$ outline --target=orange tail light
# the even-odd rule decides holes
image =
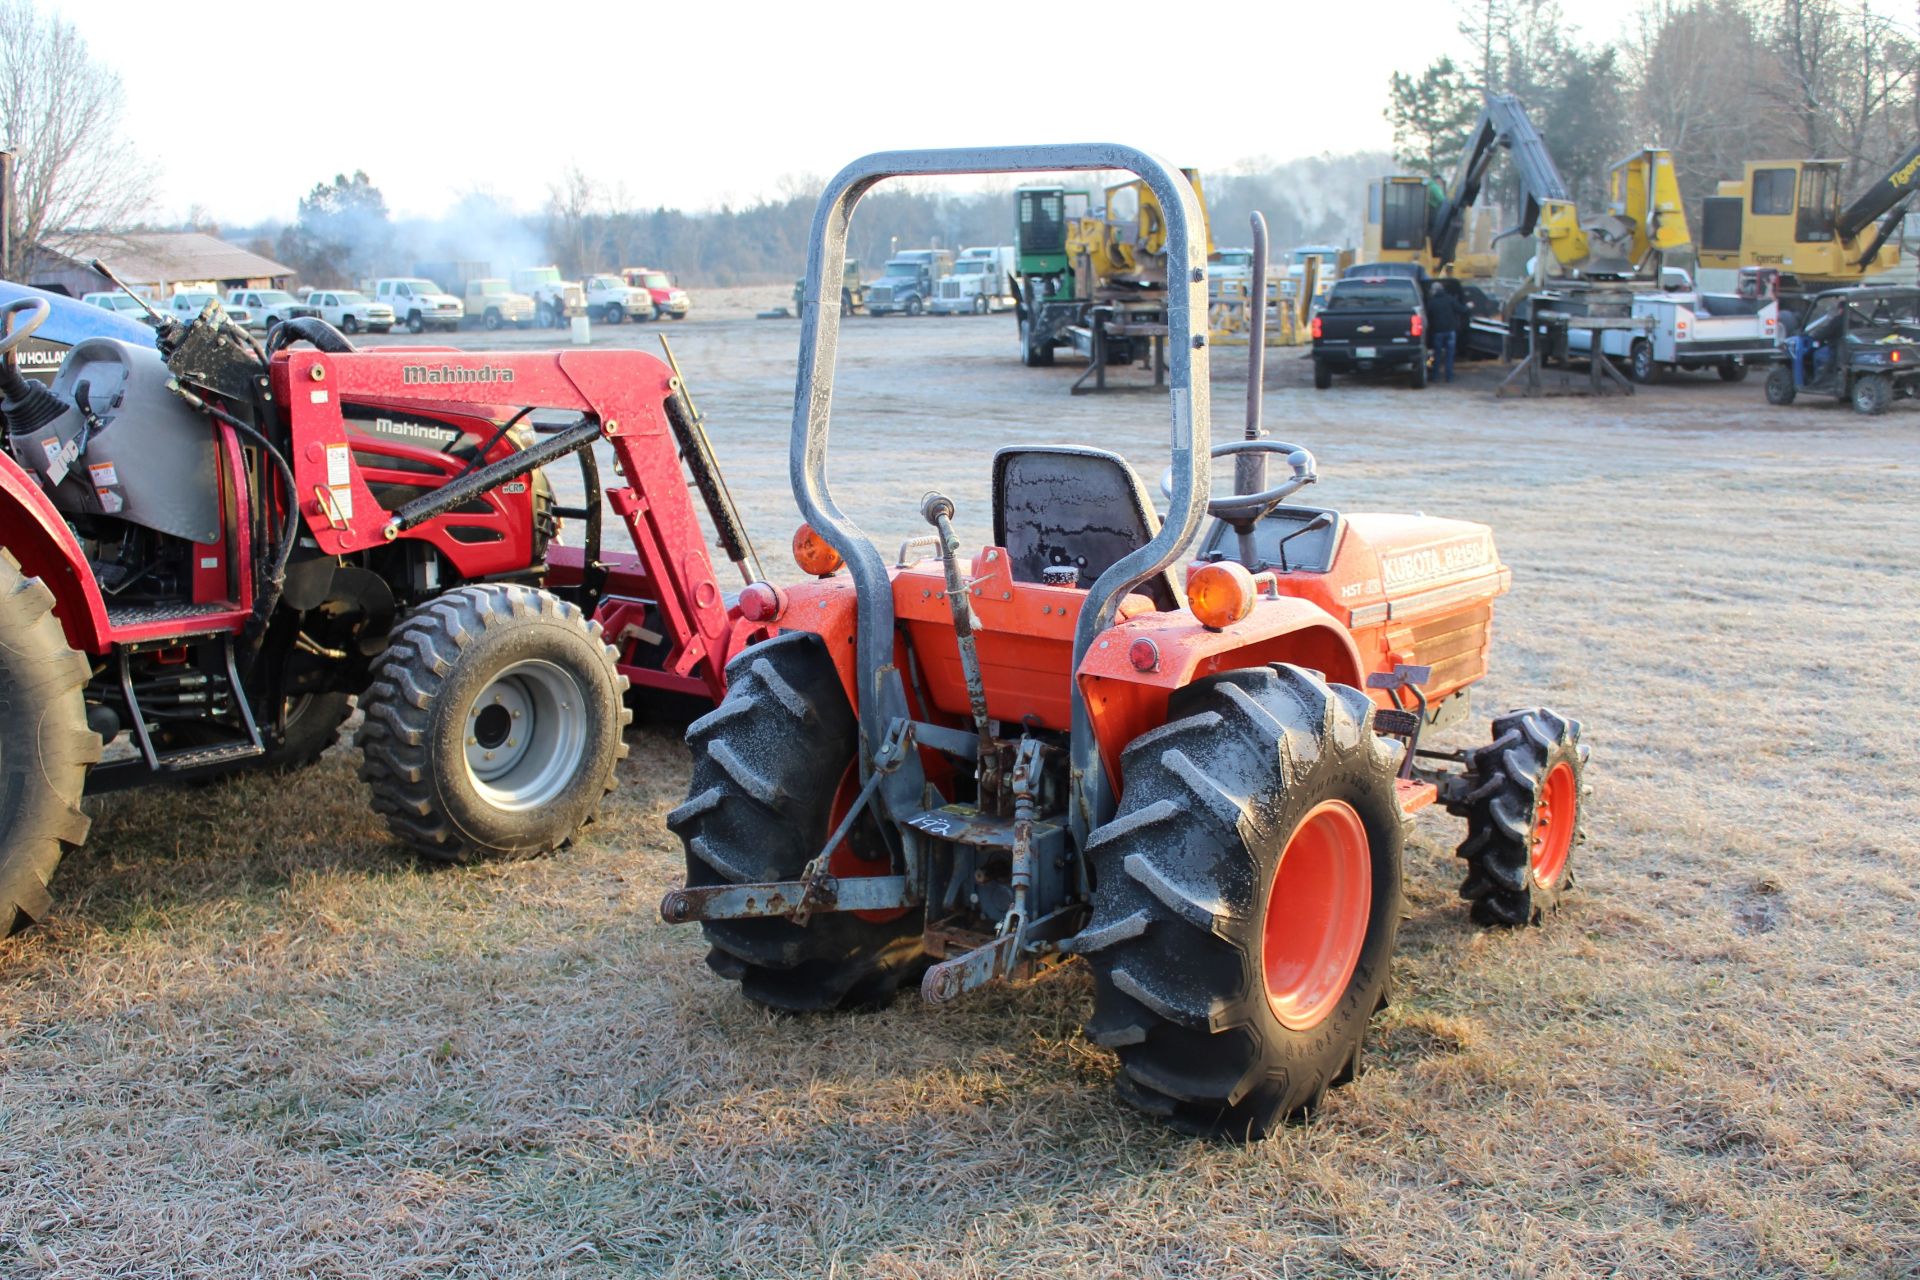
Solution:
[[[1190,574],[1187,583],[1188,606],[1197,620],[1208,629],[1219,630],[1248,616],[1255,602],[1256,590],[1252,575],[1240,564],[1229,561],[1217,561],[1203,566]]]
[[[792,543],[792,551],[797,565],[804,572],[816,577],[824,577],[832,575],[842,567],[843,559],[810,524],[803,522],[795,532]]]

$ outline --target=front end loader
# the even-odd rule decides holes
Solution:
[[[1367,1023],[1384,1001],[1401,908],[1402,845],[1412,814],[1436,800],[1466,819],[1464,894],[1483,923],[1536,923],[1571,882],[1587,759],[1577,723],[1545,708],[1508,712],[1477,750],[1430,750],[1421,737],[1464,716],[1468,689],[1487,672],[1492,602],[1510,583],[1487,527],[1458,520],[1342,512],[1288,501],[1319,478],[1308,450],[1263,435],[1254,379],[1246,439],[1211,443],[1205,264],[1196,193],[1177,169],[1131,147],[1087,145],[882,153],[852,163],[826,189],[813,224],[791,453],[793,492],[804,518],[793,547],[811,582],[748,587],[742,613],[777,633],[732,660],[727,697],[687,733],[695,758],[688,797],[667,819],[686,845],[687,883],[662,901],[666,921],[703,923],[711,967],[761,1004],[798,1012],[877,1004],[914,979],[931,1002],[1084,959],[1097,992],[1087,1035],[1120,1057],[1119,1089],[1131,1102],[1189,1131],[1254,1138],[1355,1076]],[[1017,445],[995,456],[991,540],[965,556],[954,502],[933,492],[919,506],[931,532],[890,562],[837,505],[828,482],[828,440],[846,226],[860,195],[887,177],[1078,170],[1130,170],[1148,185],[1166,216],[1172,453],[1164,517],[1119,455],[1078,445]],[[1235,459],[1236,493],[1211,498],[1214,458]],[[1283,463],[1286,478],[1269,485],[1266,460]]]
[[[556,849],[593,817],[613,783],[633,688],[719,700],[727,661],[762,630],[741,618],[715,575],[688,478],[744,579],[754,560],[692,402],[671,363],[638,351],[477,353],[424,346],[363,349],[315,317],[285,322],[259,344],[214,302],[189,324],[162,317],[159,332],[86,336],[54,347],[33,336],[54,317],[55,301],[30,289],[6,304],[0,350],[0,693],[9,731],[0,742],[0,937],[46,917],[55,867],[88,834],[82,792],[205,779],[247,769],[300,767],[332,745],[358,700],[364,780],[396,838],[427,858],[451,862]],[[566,503],[543,469],[567,460],[580,466],[579,498]],[[49,384],[31,379],[27,357],[49,352],[59,371]],[[631,550],[602,545],[609,514],[625,528]],[[602,486],[603,449],[626,483]],[[565,519],[583,534],[572,546],[557,537]]]

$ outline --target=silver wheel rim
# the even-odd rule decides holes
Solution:
[[[543,660],[527,660],[504,669],[483,689],[465,711],[463,728],[468,776],[477,792],[492,805],[505,810],[523,811],[549,804],[564,791],[581,766],[587,747],[587,698],[577,679],[559,666]]]

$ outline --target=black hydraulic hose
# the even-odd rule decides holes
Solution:
[[[482,467],[395,509],[387,526],[393,534],[413,528],[501,484],[593,444],[602,435],[599,423],[583,420],[576,425],[529,448]]]
[[[286,489],[286,511],[278,539],[269,560],[244,637],[247,643],[247,663],[249,667],[263,639],[272,612],[277,608],[284,590],[285,572],[300,521],[297,482],[292,468],[282,452],[261,433],[220,406],[175,383],[172,387],[188,404],[232,429],[264,452],[276,466]]]
[[[354,352],[357,348],[335,327],[318,317],[300,316],[281,321],[273,327],[266,337],[266,355],[270,356],[300,340],[305,340],[321,351],[330,354],[342,354]]]
[[[534,410],[535,406],[529,405],[521,409],[500,426],[488,441],[474,455],[463,470],[452,478],[458,480],[469,474],[483,465],[487,456],[507,433]]]

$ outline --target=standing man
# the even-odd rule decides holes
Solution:
[[[1436,280],[1430,284],[1426,304],[1426,324],[1433,355],[1433,375],[1448,383],[1453,382],[1453,369],[1461,320],[1464,312],[1460,303],[1444,286],[1444,282]]]

